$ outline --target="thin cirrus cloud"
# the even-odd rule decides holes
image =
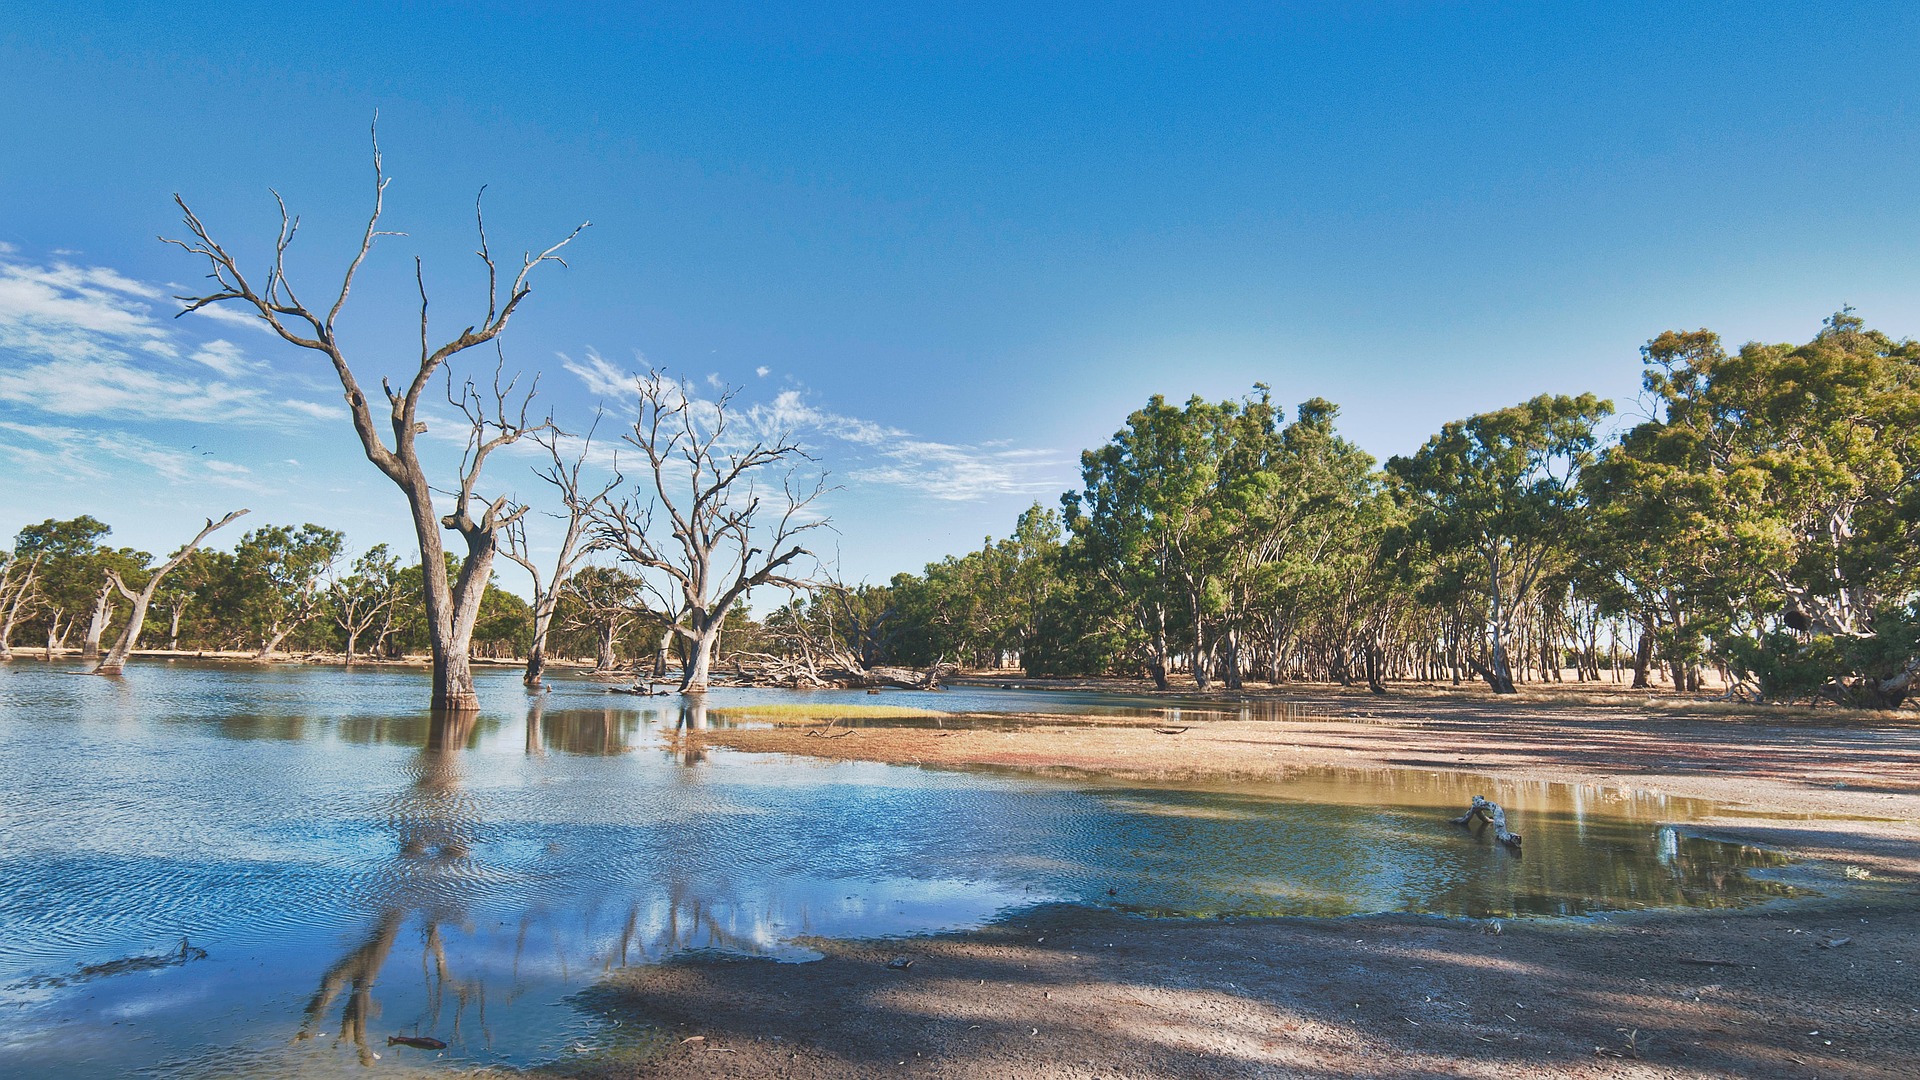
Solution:
[[[273,371],[229,340],[197,340],[177,325],[156,315],[156,308],[167,303],[165,291],[105,267],[83,267],[60,261],[40,265],[0,251],[0,356],[8,361],[0,372],[0,402],[50,417],[111,422],[153,421],[218,424],[276,424],[307,417],[333,417],[338,410],[270,393]],[[234,312],[221,312],[218,322],[248,321]]]
[[[223,487],[256,492],[265,490],[245,466],[177,450],[125,432],[90,431],[64,426],[0,421],[0,430],[9,437],[0,440],[0,454],[22,470],[83,480],[99,480],[110,475],[102,460],[110,459],[142,466],[166,480],[177,483],[211,483]]]
[[[820,453],[819,436],[838,444],[837,450],[821,454],[823,464],[848,485],[905,489],[939,501],[970,501],[995,496],[1042,496],[1058,492],[1070,477],[1070,456],[1051,449],[1024,449],[1001,444],[976,445],[947,443],[920,438],[900,428],[823,409],[811,403],[801,390],[785,389],[768,401],[735,406],[735,415],[754,438],[793,437]],[[594,395],[622,404],[634,400],[638,375],[620,368],[591,351],[581,361],[562,356],[563,364]],[[710,411],[713,403],[694,399],[691,383],[677,383],[677,391]]]
[[[198,447],[184,449],[155,440],[183,432],[180,425],[290,427],[338,417],[342,408],[293,397],[305,387],[281,377],[235,342],[194,333],[212,324],[247,322],[236,312],[225,312],[208,322],[174,323],[166,291],[106,267],[76,265],[62,259],[37,263],[0,249],[0,457],[16,469],[55,483],[143,476],[171,485],[207,485],[256,493],[269,490],[250,469]]]

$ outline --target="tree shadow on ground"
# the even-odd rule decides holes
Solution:
[[[605,1019],[656,1025],[669,1049],[645,1062],[580,1062],[567,1071],[599,1075],[848,1077],[914,1075],[951,1077],[1722,1076],[1905,1077],[1920,1050],[1920,1004],[1908,975],[1920,964],[1920,912],[1884,908],[1857,895],[1846,903],[1776,907],[1733,915],[1645,915],[1611,921],[1489,924],[1398,916],[1335,920],[1154,921],[1075,907],[1039,909],[975,933],[906,941],[818,944],[827,957],[807,965],[705,956],[628,972],[582,996],[581,1006]]]

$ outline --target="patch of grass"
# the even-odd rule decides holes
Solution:
[[[827,703],[771,703],[767,704],[718,707],[709,710],[709,714],[733,717],[747,717],[779,723],[801,723],[830,720],[940,718],[955,715],[944,711],[892,705]]]

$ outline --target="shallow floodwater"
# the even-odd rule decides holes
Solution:
[[[568,1002],[605,972],[700,948],[805,961],[808,938],[904,935],[975,926],[1032,903],[1068,901],[1163,914],[1343,914],[1384,911],[1555,916],[1657,905],[1716,906],[1787,893],[1786,885],[1744,871],[1781,862],[1769,853],[1694,837],[1677,828],[1707,808],[1684,800],[1400,770],[1310,771],[1284,783],[1152,788],[710,751],[675,753],[664,735],[715,721],[672,698],[631,698],[564,676],[549,694],[529,697],[509,670],[482,674],[482,714],[450,729],[413,706],[428,695],[422,672],[141,662],[114,681],[28,660],[0,666],[0,1075],[77,1076],[329,1075],[408,1065],[534,1064],[640,1037]],[[971,689],[885,696],[885,703],[997,712],[1157,707],[1141,700]],[[1448,821],[1478,792],[1505,803],[1527,847],[1521,858]],[[715,691],[713,708],[765,701],[874,702],[868,695]],[[419,1033],[451,1044],[442,1053],[386,1046],[388,1035]]]

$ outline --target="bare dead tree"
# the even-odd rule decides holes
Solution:
[[[0,661],[12,657],[10,639],[19,616],[30,609],[36,595],[37,574],[43,556],[37,555],[22,568],[21,558],[9,552],[0,568]]]
[[[113,573],[109,571],[95,596],[83,642],[81,654],[83,659],[94,659],[101,655],[101,640],[112,615],[112,599],[114,594]]]
[[[533,559],[526,535],[524,518],[507,527],[505,554],[529,573],[533,586],[533,630],[523,682],[530,688],[541,685],[546,642],[562,590],[580,560],[597,547],[588,533],[593,513],[623,481],[617,473],[595,492],[583,483],[582,472],[591,451],[593,437],[599,418],[582,439],[578,454],[569,462],[562,458],[559,432],[551,430],[534,438],[549,452],[550,466],[536,473],[560,493],[565,510],[565,529],[550,578],[545,578]]]
[[[246,508],[229,513],[217,522],[209,518],[205,526],[196,536],[164,563],[153,571],[143,589],[136,593],[127,586],[117,571],[110,569],[106,573],[112,586],[132,604],[128,620],[117,640],[92,672],[97,675],[120,675],[141,633],[148,606],[165,576],[186,560],[208,536],[248,513]]]
[[[807,509],[827,490],[824,476],[815,476],[810,486],[796,486],[800,464],[813,461],[785,432],[766,440],[735,437],[730,420],[737,389],[727,388],[712,402],[697,402],[662,372],[654,369],[637,381],[639,414],[625,441],[644,454],[651,475],[625,500],[607,503],[596,515],[598,539],[638,569],[650,593],[659,600],[673,633],[688,645],[680,686],[681,693],[701,693],[708,685],[714,648],[726,613],[756,587],[767,585],[808,592],[816,583],[790,571],[790,566],[810,553],[797,542],[804,533],[828,524]],[[777,504],[764,504],[762,475],[781,473]]]
[[[287,343],[325,355],[341,383],[356,432],[367,457],[407,498],[423,564],[424,604],[433,664],[432,707],[456,710],[478,709],[469,660],[471,635],[497,547],[498,532],[521,510],[509,508],[504,496],[487,503],[474,514],[474,489],[488,453],[529,433],[525,427],[510,423],[503,397],[489,424],[475,423],[463,458],[453,513],[437,514],[426,470],[417,453],[416,438],[428,428],[419,415],[420,400],[435,373],[455,355],[498,338],[529,293],[532,270],[548,261],[566,265],[558,253],[588,225],[583,223],[562,240],[538,253],[526,253],[502,300],[498,267],[488,245],[479,199],[475,199],[480,256],[490,285],[485,319],[436,346],[429,331],[427,293],[420,259],[414,261],[420,303],[418,360],[413,377],[401,391],[382,379],[392,443],[385,439],[337,337],[336,325],[357,273],[379,237],[399,234],[379,229],[387,183],[376,135],[373,148],[374,200],[364,234],[330,306],[318,313],[302,302],[287,277],[283,260],[299,226],[276,191],[282,221],[263,286],[257,289],[179,194],[175,198],[191,240],[161,239],[208,261],[211,292],[181,297],[185,312],[234,301],[264,322]],[[468,550],[452,583],[439,569],[446,564],[441,531],[459,532]]]

